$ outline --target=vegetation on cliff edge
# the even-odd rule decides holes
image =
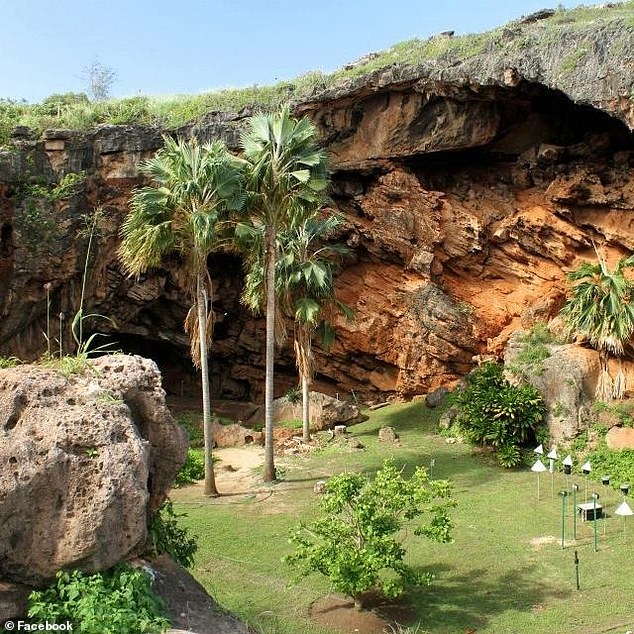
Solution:
[[[450,36],[442,34],[425,39],[415,39],[399,43],[386,50],[368,55],[331,73],[310,71],[294,79],[267,86],[256,85],[235,89],[211,91],[196,95],[140,96],[91,102],[84,93],[70,93],[51,95],[36,105],[0,98],[0,147],[9,143],[13,129],[17,126],[26,126],[38,132],[53,128],[87,130],[102,124],[140,124],[168,128],[176,128],[213,111],[239,112],[246,108],[262,111],[276,111],[282,103],[306,101],[317,97],[326,90],[339,87],[356,78],[394,66],[416,66],[433,60],[454,64],[485,53],[500,53],[508,58],[519,51],[569,40],[572,53],[562,60],[559,69],[564,74],[572,72],[583,57],[582,52],[588,50],[581,45],[584,34],[598,29],[608,23],[619,21],[628,29],[634,28],[634,0],[617,4],[565,9],[560,6],[550,18],[526,23],[518,20],[484,33]],[[629,41],[616,38],[610,44],[610,53],[620,58],[629,47]]]

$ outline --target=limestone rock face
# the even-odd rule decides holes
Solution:
[[[543,396],[547,406],[546,421],[554,444],[573,439],[579,432],[587,427],[592,417],[591,407],[599,373],[599,357],[597,351],[571,345],[548,345],[551,356],[538,364],[531,366],[521,366],[523,378],[536,387]],[[512,367],[522,346],[518,339],[519,332],[510,339],[504,355],[505,365]]]
[[[557,15],[535,24],[514,22],[465,60],[452,50],[414,66],[390,66],[319,91],[294,106],[294,112],[315,122],[332,168],[332,205],[345,221],[333,238],[353,250],[335,281],[338,298],[355,310],[356,320],[335,317],[337,340],[328,351],[315,346],[317,369],[314,390],[374,400],[420,395],[453,383],[474,367],[474,357],[500,356],[512,331],[555,317],[566,298],[565,272],[594,257],[593,241],[611,263],[634,250],[634,106],[630,98],[634,67],[622,52],[634,47],[634,30],[618,6],[606,6],[601,22],[568,23]],[[22,131],[10,152],[0,152],[0,354],[35,359],[44,351],[48,283],[51,315],[64,314],[62,341],[72,345],[69,325],[78,305],[88,242],[79,236],[84,216],[98,206],[104,212],[99,234],[91,245],[85,311],[110,316],[114,321],[89,325],[111,337],[124,351],[153,357],[161,367],[167,390],[178,395],[200,393],[182,323],[191,304],[181,266],[175,257],[136,281],[126,278],[117,259],[118,233],[132,189],[144,182],[137,166],[163,143],[159,130],[137,126],[105,126],[90,132],[52,131],[41,139]],[[244,270],[238,257],[222,252],[209,258],[216,317],[210,373],[213,398],[262,402],[264,371],[264,320],[250,316],[239,302]],[[209,113],[176,132],[199,140],[224,139],[234,151],[250,108],[238,113]],[[54,185],[64,174],[82,171],[87,178],[72,196],[56,202],[29,199],[24,195],[26,175]],[[275,396],[281,396],[298,381],[291,342],[277,354]],[[56,320],[50,338],[60,337]]]
[[[115,355],[92,360],[83,373],[66,377],[54,370],[35,366],[20,366],[0,372],[0,577],[39,586],[51,580],[58,569],[74,567],[91,572],[109,567],[144,546],[148,518],[164,499],[175,474],[184,461],[186,450],[185,432],[175,423],[165,406],[159,371],[154,362],[138,357]]]

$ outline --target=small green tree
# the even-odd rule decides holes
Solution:
[[[430,481],[424,468],[418,467],[408,480],[392,461],[387,459],[372,481],[363,473],[345,473],[334,476],[327,481],[321,504],[322,517],[309,524],[301,523],[291,531],[289,541],[296,547],[295,552],[283,558],[287,563],[298,568],[300,577],[316,572],[327,576],[336,590],[353,598],[357,608],[362,608],[362,593],[376,588],[389,598],[399,597],[408,587],[429,584],[433,578],[430,573],[416,570],[404,562],[406,550],[403,544],[403,529],[425,512],[431,515],[429,522],[415,526],[414,535],[424,535],[436,542],[446,543],[451,541],[450,531],[453,527],[447,510],[455,504],[451,498],[449,482],[442,480]]]
[[[487,363],[473,371],[466,379],[466,385],[452,393],[450,397],[451,403],[459,409],[457,424],[471,443],[492,446],[496,451],[500,464],[505,467],[516,467],[521,461],[520,448],[536,439],[539,425],[543,420],[545,405],[542,395],[531,385],[513,385],[504,378],[502,366],[495,363]]]

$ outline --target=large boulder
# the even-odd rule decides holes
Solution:
[[[628,427],[623,427],[615,426],[610,429],[606,435],[606,443],[608,448],[613,450],[624,449],[634,449],[634,428]]]
[[[311,429],[316,431],[331,428],[338,424],[352,425],[368,419],[360,410],[358,406],[347,401],[337,399],[318,392],[310,392],[310,411]],[[274,400],[274,422],[297,420],[302,420],[302,405],[301,400],[294,402],[285,397]],[[249,419],[250,424],[264,422],[264,408],[260,407]]]
[[[592,404],[599,372],[599,360],[597,351],[571,344],[559,345],[551,344],[547,345],[550,356],[538,362],[521,364],[519,355],[525,344],[521,331],[512,335],[504,353],[504,362],[511,379],[521,376],[521,380],[528,381],[542,394],[547,405],[546,420],[553,444],[571,440],[590,425],[593,419]]]
[[[107,568],[143,548],[147,537],[147,520],[164,500],[175,474],[183,463],[187,448],[186,434],[174,421],[165,405],[160,373],[154,362],[137,356],[112,355],[90,361],[82,373],[65,376],[53,369],[26,365],[0,371],[0,565],[0,577],[36,586],[47,584],[61,568],[79,568],[90,573]]]

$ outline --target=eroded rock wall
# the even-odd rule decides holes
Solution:
[[[564,272],[594,255],[593,241],[611,261],[632,250],[634,243],[634,180],[631,175],[634,144],[624,113],[610,117],[601,106],[620,95],[620,83],[586,101],[601,107],[580,104],[548,86],[500,71],[498,79],[474,80],[398,76],[352,87],[296,106],[296,113],[314,119],[331,158],[334,206],[347,220],[336,237],[354,249],[337,280],[337,295],[357,312],[355,322],[337,321],[338,342],[328,351],[318,351],[317,390],[363,397],[411,396],[450,382],[467,372],[479,356],[500,354],[511,331],[557,314],[565,298]],[[153,357],[163,370],[167,390],[179,394],[195,387],[196,377],[188,357],[188,342],[181,326],[190,303],[176,259],[137,280],[125,279],[116,257],[119,228],[131,190],[140,183],[138,163],[161,146],[160,130],[111,125],[89,134],[49,131],[44,139],[15,138],[15,152],[0,154],[0,353],[33,358],[44,352],[47,317],[46,283],[51,283],[49,336],[57,347],[61,324],[63,348],[71,348],[70,320],[79,306],[82,274],[87,252],[84,217],[99,207],[104,215],[90,255],[84,311],[105,314],[114,321],[93,320],[86,328],[108,334],[116,347]],[[264,323],[246,313],[239,303],[242,269],[237,256],[220,253],[208,262],[217,288],[214,304],[218,319],[212,353],[212,389],[216,398],[259,400],[263,387]],[[33,175],[53,183],[66,173],[83,171],[87,178],[74,196],[36,208],[24,195],[24,183]],[[178,132],[203,139],[222,138],[234,149],[247,112],[236,115],[212,115]],[[292,351],[287,347],[279,353],[276,388],[279,396],[297,381]]]

